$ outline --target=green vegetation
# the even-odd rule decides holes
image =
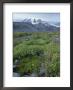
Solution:
[[[28,73],[30,76],[34,71],[37,75],[38,76],[42,76],[42,74],[40,74],[41,70],[41,68],[45,71],[43,72],[45,77],[53,77],[60,76],[60,44],[59,39],[60,35],[59,32],[14,32],[13,35],[13,64],[15,64],[16,60],[18,60],[17,71],[22,76],[26,73]]]

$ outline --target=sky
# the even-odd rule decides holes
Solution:
[[[28,19],[40,19],[44,21],[53,22],[60,22],[60,13],[13,13],[13,21],[18,21],[23,20],[27,18]]]

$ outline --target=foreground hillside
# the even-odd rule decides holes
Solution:
[[[18,76],[31,77],[55,77],[60,76],[60,43],[59,36],[60,38],[59,31],[56,32],[14,32],[13,35],[13,64],[14,68],[13,71],[14,73],[18,73]]]

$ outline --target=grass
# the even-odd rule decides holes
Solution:
[[[14,39],[13,46],[13,62],[15,65],[15,61],[18,60],[19,62],[18,68],[17,71],[18,72],[21,74],[22,77],[24,74],[25,73],[33,74],[31,73],[36,72],[37,74],[37,76],[39,76],[40,70],[42,63],[44,64],[43,67],[45,70],[45,76],[52,77],[60,76],[60,43],[58,42],[59,43],[55,42],[56,37],[57,38],[59,38],[59,32],[29,32],[31,33],[27,32],[28,33],[24,32],[14,32],[13,35],[13,41]]]

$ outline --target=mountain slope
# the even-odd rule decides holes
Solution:
[[[13,31],[24,32],[39,32],[44,31],[42,32],[48,31],[46,32],[52,31],[56,31],[60,30],[60,27],[56,25],[52,24],[50,24],[44,21],[38,20],[36,22],[35,18],[34,21],[29,20],[31,19],[27,20],[27,19],[21,22],[13,22]]]

